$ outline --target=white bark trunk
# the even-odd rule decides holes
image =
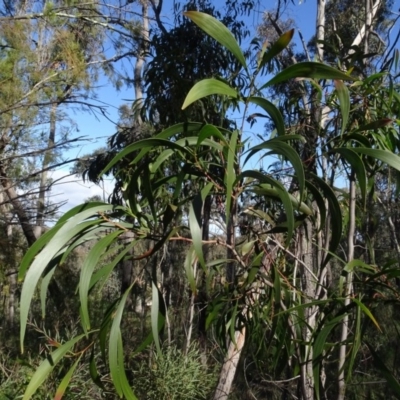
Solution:
[[[345,382],[345,375],[344,366],[346,358],[347,345],[345,343],[348,337],[349,331],[349,318],[347,314],[343,319],[342,322],[341,344],[339,352],[338,375],[338,387],[339,389],[338,400],[344,400],[346,387]],[[350,180],[349,199],[349,220],[348,243],[347,263],[351,262],[354,258],[354,247],[355,223],[356,214],[355,216],[356,198],[356,186],[353,175]],[[350,304],[353,284],[353,273],[349,272],[346,279],[345,292],[344,294],[345,298],[344,305],[346,306]]]
[[[325,12],[326,0],[317,0],[317,12],[316,31],[316,35],[317,41],[324,41],[325,39]],[[323,62],[324,54],[324,45],[321,43],[317,42],[317,46],[316,44],[318,58],[320,62]]]
[[[141,125],[142,121],[140,114],[140,111],[142,107],[143,103],[142,76],[143,69],[149,41],[149,29],[148,6],[148,0],[141,0],[142,8],[142,17],[143,21],[142,30],[142,36],[141,41],[139,45],[140,47],[137,55],[136,62],[134,70],[134,85],[136,105],[137,115],[137,122]]]
[[[373,19],[376,15],[377,12],[382,5],[383,4],[383,0],[376,0],[376,1],[369,10],[366,15],[366,22],[361,28],[358,34],[352,43],[352,46],[359,46],[365,38],[368,31],[371,27]],[[350,55],[354,54],[355,50],[354,49],[350,49],[348,53]]]
[[[228,350],[220,375],[219,381],[213,400],[227,400],[231,390],[232,386],[239,362],[241,353],[244,346],[245,340],[245,328],[242,328],[242,330],[235,333],[235,340],[236,344],[232,342],[230,344]]]

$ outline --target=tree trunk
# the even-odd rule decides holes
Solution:
[[[143,104],[142,74],[149,42],[149,29],[148,6],[148,0],[141,0],[142,8],[142,17],[143,21],[142,30],[142,38],[139,44],[139,50],[136,56],[136,62],[134,70],[134,81],[135,97],[136,103],[135,108],[137,111],[137,123],[140,125],[142,121],[140,114]]]
[[[231,390],[233,382],[238,366],[240,358],[241,353],[244,346],[245,340],[245,328],[243,327],[241,331],[236,331],[235,336],[235,343],[231,342],[229,346],[227,354],[221,371],[217,388],[213,400],[227,400]]]
[[[341,344],[339,352],[338,373],[338,387],[339,391],[338,396],[338,400],[344,400],[346,387],[345,382],[345,375],[344,366],[346,358],[347,345],[344,343],[347,341],[349,332],[349,317],[347,313],[342,322]],[[354,178],[354,172],[350,178],[349,201],[349,219],[348,242],[348,246],[347,263],[351,262],[354,258],[354,241],[356,221],[356,216],[355,212],[356,208],[356,186]],[[352,292],[353,280],[353,272],[348,272],[346,279],[344,298],[345,297],[344,305],[347,306],[350,304]]]
[[[47,191],[49,190],[47,185],[48,171],[48,166],[50,165],[52,152],[51,150],[47,150],[44,154],[42,166],[42,171],[40,181],[39,192],[37,204],[37,208],[36,225],[38,232],[36,232],[36,237],[38,237],[42,234],[42,230],[44,226],[45,221],[45,217],[46,203],[45,205],[46,195]],[[48,143],[48,149],[53,149],[55,144],[56,128],[56,121],[58,104],[54,103],[51,107],[50,114],[49,134]]]
[[[6,173],[4,166],[0,164],[0,178],[1,184],[9,200],[13,207],[14,211],[17,216],[23,232],[29,246],[33,245],[37,238],[36,238],[34,230],[29,217],[27,213],[19,199],[19,197],[14,187],[11,183]]]

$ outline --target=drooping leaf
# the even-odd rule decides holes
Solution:
[[[278,135],[285,135],[285,129],[283,117],[278,109],[273,103],[266,99],[262,97],[250,97],[246,100],[261,107],[268,113],[275,125]]]
[[[75,370],[78,365],[83,353],[82,353],[80,357],[76,360],[62,380],[57,389],[55,395],[54,400],[61,400],[64,395],[67,388],[70,382],[72,377]]]
[[[341,133],[343,134],[347,125],[350,111],[350,100],[349,91],[347,87],[342,80],[335,80],[335,84],[337,96],[338,98],[341,111],[342,124]]]
[[[327,200],[329,207],[329,211],[331,218],[331,239],[329,245],[328,251],[322,265],[325,266],[334,255],[338,246],[339,246],[342,235],[342,214],[341,210],[340,205],[337,199],[337,196],[330,186],[322,179],[314,174],[310,174],[313,178],[315,182],[316,187],[319,187],[322,192]]]
[[[299,62],[301,63],[294,64],[288,67],[278,74],[259,89],[261,90],[269,86],[284,82],[290,79],[301,78],[326,79],[355,80],[354,78],[336,69],[324,64],[316,62]]]
[[[121,299],[115,312],[110,331],[109,344],[109,362],[111,378],[117,392],[120,397],[124,396],[128,400],[138,400],[132,391],[132,390],[126,376],[124,364],[124,356],[120,326],[123,312],[127,298],[132,288],[132,284],[125,292]]]
[[[189,213],[189,226],[193,242],[193,246],[197,257],[199,262],[203,269],[205,269],[205,264],[203,252],[202,235],[202,214],[203,204],[205,199],[208,195],[213,186],[213,183],[209,183],[202,189],[201,193],[197,194],[194,199],[190,206]]]
[[[99,220],[92,220],[81,222],[91,217],[96,216],[96,214],[113,210],[113,205],[102,205],[88,209],[77,214],[64,223],[61,227],[55,227],[56,233],[52,236],[48,236],[49,240],[46,245],[39,254],[37,254],[27,272],[24,281],[21,294],[20,313],[20,320],[21,322],[20,331],[21,351],[23,352],[23,345],[29,310],[32,298],[40,278],[47,266],[59,251],[76,235],[80,232],[84,231],[87,227],[99,224]],[[32,258],[32,252],[25,257]],[[36,252],[40,250],[40,247],[35,247]]]
[[[226,205],[225,209],[226,217],[226,221],[227,225],[230,218],[233,190],[234,183],[236,180],[236,171],[235,166],[237,153],[236,152],[238,141],[239,132],[236,129],[232,134],[231,139],[229,145],[225,177],[226,193]]]
[[[204,79],[196,83],[191,89],[187,95],[184,102],[182,106],[182,110],[186,109],[190,105],[196,101],[202,98],[212,95],[225,95],[230,97],[237,98],[238,94],[235,90],[225,83],[216,79],[210,78],[208,79]]]
[[[259,68],[261,68],[279,54],[288,46],[292,39],[294,34],[294,29],[292,29],[282,34],[279,38],[268,50],[263,56],[260,63]]]
[[[29,400],[34,395],[36,391],[48,377],[55,367],[60,360],[71,350],[76,343],[82,339],[86,335],[80,335],[63,344],[59,347],[53,352],[49,355],[49,359],[45,359],[36,370],[30,381],[28,386],[25,392],[22,400]]]
[[[88,299],[89,289],[94,269],[97,265],[101,256],[106,248],[115,241],[117,237],[125,231],[117,230],[116,231],[102,238],[95,244],[86,257],[81,269],[79,283],[79,294],[81,306],[81,323],[84,330],[86,333],[90,328],[90,322],[88,306]]]
[[[194,273],[193,268],[194,270],[193,265],[195,262],[196,252],[193,245],[187,252],[185,259],[184,266],[187,278],[192,291],[192,293],[196,294],[197,292],[196,282]]]
[[[345,313],[334,318],[325,324],[322,329],[318,334],[314,342],[313,349],[313,366],[314,382],[316,394],[318,399],[320,398],[319,394],[319,390],[320,372],[321,362],[320,357],[323,353],[329,333],[337,326],[339,325],[341,321],[346,315]]]
[[[352,148],[336,148],[331,151],[337,153],[343,156],[346,160],[351,166],[355,173],[357,178],[361,193],[361,198],[364,205],[366,201],[367,181],[367,176],[364,164],[362,160]]]
[[[298,153],[288,144],[284,142],[286,136],[282,136],[277,138],[271,139],[259,145],[253,147],[248,150],[248,154],[245,160],[245,163],[254,155],[261,150],[266,149],[272,150],[277,154],[284,155],[292,165],[295,172],[295,176],[299,184],[300,198],[302,200],[305,188],[305,175],[303,165]]]
[[[215,18],[207,14],[201,12],[195,11],[188,11],[183,14],[189,18],[198,26],[210,36],[218,42],[225,47],[232,53],[245,69],[247,68],[245,59],[239,45],[233,35],[228,28]]]
[[[358,153],[364,154],[373,158],[381,161],[387,164],[397,170],[400,171],[400,157],[397,155],[387,150],[377,149],[358,147],[354,147],[353,150]]]
[[[385,118],[383,119],[377,120],[367,124],[361,126],[352,132],[353,133],[361,132],[366,131],[373,130],[385,127],[392,123],[394,121],[391,119]]]

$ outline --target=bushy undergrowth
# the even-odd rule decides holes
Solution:
[[[188,400],[186,399],[198,400],[207,399],[215,387],[217,375],[202,363],[200,351],[197,346],[192,346],[186,355],[179,349],[173,345],[163,349],[161,354],[154,353],[151,365],[146,361],[141,363],[138,371],[136,371],[134,385],[135,392],[139,399],[144,400]]]

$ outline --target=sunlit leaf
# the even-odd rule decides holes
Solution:
[[[278,135],[285,135],[285,131],[284,120],[282,115],[278,109],[273,103],[266,99],[262,97],[248,97],[247,101],[257,105],[264,109],[268,113],[275,125]]]
[[[344,132],[348,122],[350,110],[350,100],[349,91],[347,87],[343,82],[342,80],[335,80],[335,84],[337,96],[338,98],[341,111],[342,126],[341,131],[343,135]]]
[[[228,28],[215,18],[210,15],[201,12],[195,11],[188,11],[183,14],[189,18],[198,26],[210,36],[218,42],[225,47],[232,53],[245,69],[247,68],[245,59],[239,45],[233,35]]]
[[[269,86],[284,82],[290,79],[301,78],[324,79],[354,80],[354,78],[336,69],[324,64],[316,62],[302,62],[291,65],[278,74],[259,89],[261,90]]]
[[[292,29],[282,34],[279,38],[268,50],[263,56],[260,63],[259,68],[261,68],[284,50],[288,46],[292,39],[294,34],[294,29]]]
[[[236,179],[236,170],[235,166],[236,162],[236,152],[238,141],[239,132],[236,129],[232,134],[229,146],[227,161],[226,172],[224,177],[226,188],[226,205],[225,209],[226,217],[226,221],[227,225],[230,218],[231,208],[232,201],[234,200],[232,197],[234,183]]]
[[[202,98],[212,95],[225,95],[230,97],[237,98],[238,94],[235,90],[225,83],[216,79],[211,78],[209,79],[204,79],[196,83],[191,89],[187,95],[184,102],[182,106],[182,110],[186,109],[190,105],[196,101]]]

